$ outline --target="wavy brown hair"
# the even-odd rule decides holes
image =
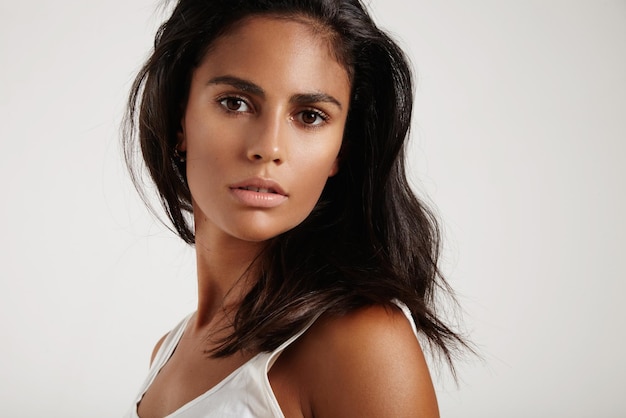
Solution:
[[[235,23],[248,16],[259,15],[306,20],[322,28],[329,34],[335,57],[346,68],[352,83],[351,101],[340,156],[340,171],[330,178],[314,210],[299,226],[272,239],[258,259],[260,273],[236,313],[232,331],[211,354],[224,357],[240,350],[273,350],[296,332],[321,311],[339,315],[372,303],[391,306],[395,298],[407,304],[421,333],[450,363],[455,349],[466,345],[463,338],[446,323],[437,310],[436,293],[452,294],[437,267],[440,239],[436,218],[415,195],[408,184],[405,167],[405,148],[411,117],[413,97],[412,76],[406,57],[396,43],[376,26],[359,0],[179,0],[170,18],[157,31],[153,52],[134,81],[130,96],[124,136],[125,154],[135,185],[142,191],[134,158],[137,144],[166,213],[178,235],[189,244],[194,244],[194,232],[187,215],[193,211],[184,166],[174,154],[180,122],[189,90],[191,75],[214,41]]]

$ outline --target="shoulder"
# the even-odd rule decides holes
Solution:
[[[155,345],[152,352],[150,362],[151,367],[164,344],[165,344],[167,349],[173,344],[177,344],[184,331],[188,324],[195,314],[194,312],[188,315],[181,320],[178,324],[167,333],[160,338]]]
[[[401,310],[394,307],[372,306],[359,309],[343,316],[322,316],[310,329],[294,349],[299,371],[298,385],[303,391],[301,396],[312,416],[319,418],[330,417],[376,417],[383,416],[406,417],[438,417],[436,397],[422,350],[409,322]]]
[[[164,335],[158,340],[153,349],[150,360],[150,365],[152,365],[154,361],[156,356],[169,333],[167,333]]]

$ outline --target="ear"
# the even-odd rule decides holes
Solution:
[[[338,156],[334,161],[329,172],[329,173],[328,177],[332,177],[338,173],[339,169],[339,165],[340,161]]]

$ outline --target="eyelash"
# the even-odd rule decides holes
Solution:
[[[330,119],[329,115],[322,111],[318,109],[309,108],[301,111],[297,113],[296,117],[298,118],[298,122],[300,123],[308,129],[315,129],[320,127],[327,123]],[[321,121],[314,123],[306,123],[302,120],[302,116],[307,113],[315,115]]]
[[[316,129],[322,126],[328,122],[330,118],[328,114],[318,109],[313,108],[310,108],[299,111],[293,119],[302,125],[307,129]],[[225,96],[217,99],[217,103],[222,106],[224,111],[230,114],[236,115],[238,114],[247,113],[254,109],[247,99],[242,97],[232,95],[234,96]],[[249,109],[244,111],[230,109],[228,106],[228,101],[235,101],[245,106]],[[312,114],[321,121],[313,123],[306,123],[302,120],[302,116],[307,113]]]

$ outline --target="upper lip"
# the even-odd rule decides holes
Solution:
[[[280,184],[273,180],[256,177],[254,177],[229,185],[229,189],[234,189],[245,188],[249,187],[261,189],[266,189],[271,192],[286,196],[288,195],[284,190],[280,185]]]

